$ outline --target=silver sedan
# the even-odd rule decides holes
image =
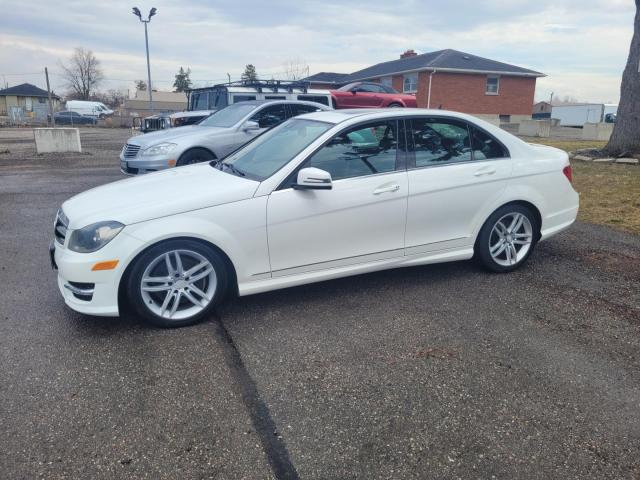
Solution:
[[[120,166],[123,173],[130,175],[137,175],[169,168],[222,158],[262,133],[292,117],[306,113],[329,110],[327,106],[313,102],[297,101],[249,101],[233,104],[218,111],[198,124],[154,132],[130,138],[122,149],[120,156]]]

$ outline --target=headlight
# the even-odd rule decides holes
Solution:
[[[161,143],[148,148],[143,151],[142,155],[145,156],[159,155],[168,154],[172,152],[177,146],[177,144],[171,143]]]
[[[81,253],[88,253],[96,251],[103,247],[113,239],[125,226],[117,221],[107,221],[92,224],[72,232],[69,242],[68,248],[73,251]]]

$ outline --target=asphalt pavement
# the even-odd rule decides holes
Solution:
[[[487,274],[469,261],[383,272],[228,300],[209,321],[194,327],[175,330],[155,330],[129,314],[117,319],[82,316],[66,308],[57,290],[47,251],[56,210],[65,198],[88,188],[121,178],[116,157],[128,132],[93,129],[83,133],[84,155],[34,156],[24,131],[0,131],[0,166],[0,384],[0,478],[305,479],[409,479],[413,478],[510,479],[640,479],[640,237],[580,222],[566,232],[539,245],[525,268],[508,275]]]

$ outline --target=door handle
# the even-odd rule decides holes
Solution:
[[[388,186],[386,186],[377,188],[372,194],[377,195],[388,192],[395,192],[399,190],[400,189],[400,185],[396,184]]]
[[[496,170],[493,168],[484,168],[475,172],[474,175],[475,176],[477,177],[485,175],[492,175],[496,173]]]

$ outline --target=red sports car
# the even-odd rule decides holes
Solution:
[[[391,87],[377,83],[369,82],[355,82],[346,85],[336,90],[330,90],[333,99],[334,109],[357,108],[405,107],[417,108],[416,96],[408,94],[402,94],[398,92]]]

